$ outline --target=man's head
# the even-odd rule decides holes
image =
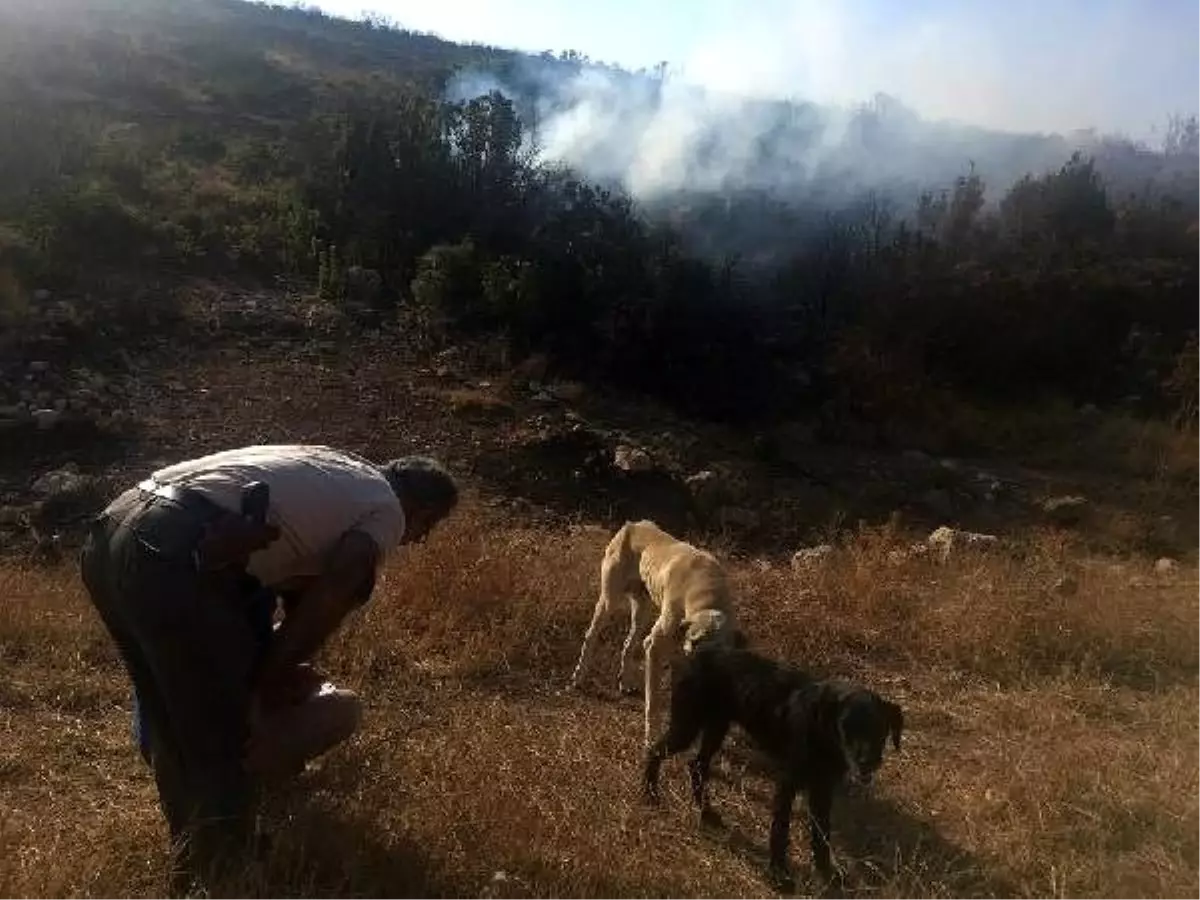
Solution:
[[[437,460],[422,456],[409,456],[395,459],[379,467],[390,484],[404,511],[406,524],[402,543],[421,542],[434,527],[454,509],[458,501],[458,489],[453,477]]]

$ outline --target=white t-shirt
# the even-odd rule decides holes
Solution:
[[[278,585],[294,577],[320,575],[327,554],[347,531],[355,529],[365,532],[379,545],[381,557],[398,545],[406,528],[403,510],[388,481],[374,464],[353,454],[318,445],[260,445],[225,451],[182,462],[156,471],[152,477],[160,485],[180,485],[195,491],[230,511],[240,512],[242,487],[253,480],[266,483],[271,490],[267,520],[280,528],[280,537],[272,545],[252,555],[247,570],[267,586]]]

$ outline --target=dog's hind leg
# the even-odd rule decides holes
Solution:
[[[770,830],[769,847],[768,878],[775,887],[782,890],[790,890],[794,888],[794,880],[787,860],[791,817],[794,801],[798,788],[794,780],[787,775],[781,775],[777,781],[772,807],[773,812]]]
[[[709,806],[706,789],[712,759],[719,750],[728,732],[729,721],[712,720],[704,728],[699,749],[695,757],[688,764],[693,799],[700,812],[700,820],[702,825],[718,826],[722,824],[720,816]]]
[[[633,591],[628,594],[630,605],[630,620],[629,629],[622,650],[618,684],[620,693],[627,695],[636,695],[640,689],[633,672],[635,664],[634,658],[641,646],[643,634],[653,622],[653,602],[644,588],[639,591]]]
[[[597,642],[606,619],[613,610],[617,599],[616,585],[617,580],[616,565],[613,559],[606,555],[600,566],[600,591],[589,626],[585,632],[577,663],[571,677],[571,688],[577,688],[594,655]]]
[[[594,655],[597,642],[605,620],[609,612],[609,602],[606,596],[602,595],[596,605],[588,627],[585,632],[578,659],[570,680],[570,686],[578,689],[584,672],[588,667]]]

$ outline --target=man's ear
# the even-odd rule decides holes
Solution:
[[[895,750],[900,751],[901,736],[904,726],[904,717],[901,708],[896,704],[883,699],[882,703],[885,717]]]

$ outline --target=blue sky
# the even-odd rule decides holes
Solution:
[[[801,96],[819,101],[854,102],[881,90],[899,97],[923,114],[1012,130],[1067,131],[1091,126],[1146,137],[1174,111],[1195,112],[1200,108],[1199,5],[1195,0],[746,0],[375,0],[317,0],[330,13],[357,19],[366,11],[382,13],[400,25],[460,41],[472,41],[532,51],[574,49],[598,59],[635,68],[666,60],[679,77],[715,88],[757,94]]]

